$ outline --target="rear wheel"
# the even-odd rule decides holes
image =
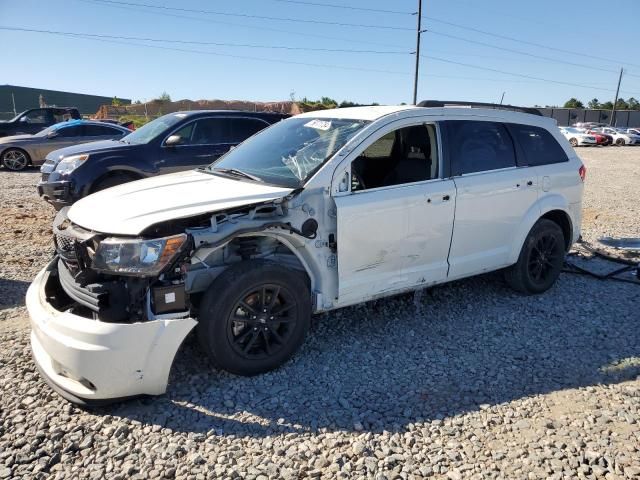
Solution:
[[[551,287],[558,277],[563,267],[565,255],[565,241],[563,231],[559,225],[549,219],[540,219],[533,227],[525,241],[516,264],[505,271],[505,278],[508,284],[517,291],[529,294],[542,293]]]
[[[571,138],[569,141],[572,147],[577,147],[578,145],[578,140],[575,138]]]
[[[102,190],[133,181],[139,179],[139,178],[131,174],[123,172],[117,172],[109,175],[97,181],[91,189],[91,194]]]
[[[307,279],[303,274],[271,262],[254,260],[239,263],[223,272],[211,285],[202,300],[197,330],[199,341],[214,365],[235,374],[249,376],[275,369],[287,361],[300,347],[309,328],[311,311],[311,297]]]
[[[2,163],[4,166],[6,168],[13,171],[20,171],[26,168],[30,164],[30,160],[29,155],[24,151],[19,149],[11,148],[3,152],[2,159]]]

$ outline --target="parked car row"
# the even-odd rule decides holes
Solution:
[[[165,115],[121,139],[62,149],[47,157],[42,185],[60,184],[64,194],[48,198],[56,205],[77,202],[57,214],[53,227],[56,255],[30,285],[26,302],[32,324],[31,347],[39,371],[55,390],[73,402],[87,405],[140,395],[163,394],[177,350],[192,329],[213,364],[237,375],[255,375],[281,366],[299,349],[309,329],[310,315],[495,270],[504,270],[507,283],[524,294],[540,294],[551,287],[560,274],[566,252],[580,236],[581,207],[585,167],[550,118],[497,106],[450,107],[443,102],[425,102],[417,106],[374,106],[309,112],[285,120],[282,115],[235,112],[194,112]],[[148,176],[174,172],[120,185],[86,196],[105,171]]]
[[[576,124],[582,126],[564,127],[559,127],[561,132],[573,147],[584,146],[594,146],[598,145],[603,146],[614,145],[618,146],[633,145],[640,145],[640,129],[636,128],[619,128],[603,126],[585,126],[585,124]]]

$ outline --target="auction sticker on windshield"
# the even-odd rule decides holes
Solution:
[[[306,127],[311,128],[313,128],[319,130],[326,131],[330,129],[331,127],[331,121],[327,121],[316,119],[314,119],[303,125]]]

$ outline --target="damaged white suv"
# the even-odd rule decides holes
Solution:
[[[38,274],[27,294],[33,356],[43,376],[55,390],[75,403],[88,404],[144,394],[163,394],[177,349],[193,328],[213,364],[236,374],[251,375],[274,369],[290,358],[303,342],[312,314],[503,268],[508,283],[523,293],[539,293],[548,289],[560,274],[565,253],[579,236],[585,168],[552,119],[529,113],[466,104],[465,108],[425,101],[419,106],[376,106],[310,112],[280,122],[252,137],[207,168],[137,181],[96,193],[59,212],[53,226],[57,256]]]

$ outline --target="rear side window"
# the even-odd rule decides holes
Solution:
[[[58,137],[63,138],[78,137],[82,135],[82,126],[75,125],[77,126],[68,126],[57,129]]]
[[[210,145],[224,143],[229,143],[229,120],[226,118],[207,118],[196,121],[192,135],[191,144],[194,145]]]
[[[254,119],[235,118],[230,120],[230,143],[240,143],[254,134],[268,126],[268,124],[260,120]]]
[[[111,127],[98,125],[85,125],[85,135],[90,136],[119,136],[123,135],[123,132],[117,129]]]
[[[465,121],[446,121],[452,174],[456,175],[507,168],[516,166],[516,161],[514,145],[509,133],[504,125],[492,122],[463,120]]]
[[[509,128],[522,150],[523,157],[520,163],[527,166],[536,166],[567,162],[568,158],[564,150],[550,132],[545,129],[533,126],[518,124],[509,124]]]

